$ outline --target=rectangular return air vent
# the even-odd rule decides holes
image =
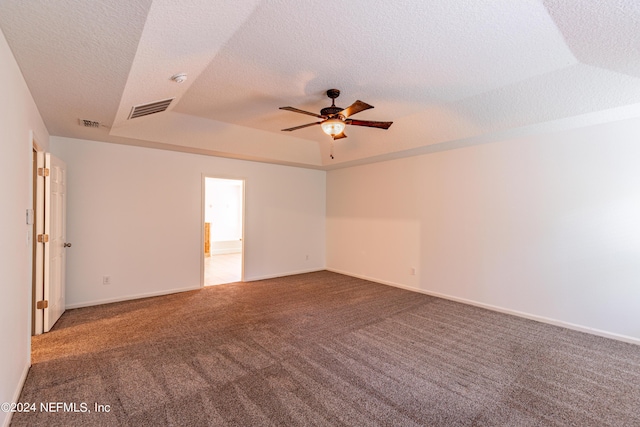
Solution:
[[[146,104],[138,105],[133,107],[129,116],[128,119],[131,119],[143,116],[157,113],[165,111],[173,100],[175,98],[167,99]]]
[[[97,121],[95,121],[84,119],[79,119],[79,124],[84,127],[97,128],[99,128],[101,124]]]

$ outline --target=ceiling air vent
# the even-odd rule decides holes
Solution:
[[[165,111],[173,100],[175,98],[167,99],[146,104],[134,106],[132,109],[128,119],[131,119],[143,116],[157,113]]]
[[[99,128],[100,126],[100,122],[96,121],[89,120],[83,119],[79,119],[79,122],[80,126],[92,128]]]

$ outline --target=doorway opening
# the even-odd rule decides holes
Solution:
[[[244,243],[243,239],[244,227],[244,180],[204,177],[204,222],[203,226],[204,244],[204,267],[203,282],[204,286],[209,286],[243,281],[243,258]]]

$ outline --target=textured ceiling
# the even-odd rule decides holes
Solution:
[[[168,0],[106,1],[56,0],[4,0],[0,2],[0,25],[20,66],[49,131],[53,135],[162,148],[326,169],[485,142],[498,135],[537,132],[598,123],[640,114],[640,9],[637,0],[476,0],[424,0],[384,1],[380,0],[304,2],[285,0],[228,2],[205,0],[178,2]],[[330,87],[342,90],[336,104],[345,108],[358,98],[376,107],[353,118],[395,122],[389,130],[347,126],[347,138],[335,142],[335,159],[329,158],[330,140],[317,125],[286,134],[280,129],[317,121],[311,117],[277,109],[287,105],[315,112],[331,104],[325,93]],[[175,97],[168,111],[128,121],[132,106]],[[103,126],[97,129],[80,127],[77,119],[99,120]],[[187,72],[188,80],[180,85],[169,80],[172,74]]]

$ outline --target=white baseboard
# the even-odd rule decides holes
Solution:
[[[27,361],[20,378],[19,382],[15,391],[14,392],[13,397],[11,401],[16,403],[19,402],[19,398],[25,383],[27,375],[31,366],[30,361]],[[13,412],[8,412],[2,424],[2,427],[9,427],[11,423]]]
[[[327,270],[323,267],[321,268],[317,268],[301,270],[288,272],[278,273],[277,274],[260,276],[245,277],[244,280],[246,282],[256,281],[288,276],[299,274],[303,274]]]
[[[140,294],[130,295],[104,299],[100,300],[96,300],[77,303],[65,305],[65,309],[72,309],[117,302],[127,301],[132,300],[151,297],[173,294],[176,293],[202,289],[201,285],[196,287],[182,288]]]
[[[105,299],[88,301],[66,305],[64,309],[72,309],[92,306],[111,303],[165,295],[176,293],[202,289],[202,285],[197,287],[183,288],[148,293],[115,297]],[[326,269],[323,267],[320,268],[306,269],[297,271],[285,272],[269,275],[245,277],[243,281],[248,282],[300,274],[322,271]]]
[[[471,300],[434,292],[374,278],[342,271],[335,269],[327,268],[326,270],[341,274],[366,280],[381,284],[395,287],[440,298],[475,306],[536,321],[586,333],[638,345],[640,345],[640,339],[580,325],[519,311],[483,303]]]

